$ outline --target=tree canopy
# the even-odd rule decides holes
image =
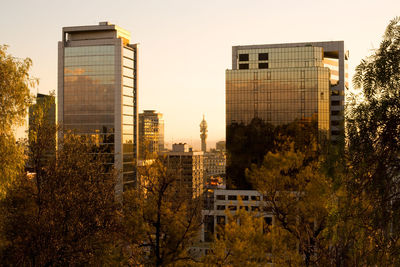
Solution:
[[[0,45],[0,197],[4,196],[5,190],[5,186],[9,183],[14,180],[23,167],[24,163],[23,147],[16,143],[13,131],[15,127],[21,124],[25,118],[26,112],[31,100],[30,93],[30,88],[36,85],[36,80],[31,77],[29,73],[32,63],[29,58],[23,59],[14,58],[11,54],[8,54],[6,45]]]

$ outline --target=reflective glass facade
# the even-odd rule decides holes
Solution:
[[[71,130],[79,134],[91,135],[100,149],[100,153],[108,155],[108,164],[113,165],[119,174],[116,192],[122,192],[124,184],[134,183],[136,179],[137,129],[137,46],[129,44],[130,34],[117,26],[105,22],[98,25],[90,26],[67,27],[63,28],[63,41],[59,43],[59,58],[58,119],[60,124],[67,130]]]
[[[251,182],[246,179],[245,171],[253,164],[261,165],[266,153],[275,149],[276,144],[280,142],[279,135],[289,135],[298,146],[311,146],[316,135],[322,144],[327,139],[340,144],[344,136],[344,101],[345,91],[348,87],[347,62],[349,52],[345,50],[343,41],[294,43],[236,46],[232,47],[232,69],[226,71],[226,147],[228,154],[227,160],[226,175],[227,188],[234,189],[253,189]]]
[[[64,111],[63,124],[65,129],[75,131],[80,134],[88,134],[94,137],[101,144],[107,145],[109,153],[114,153],[114,101],[115,79],[115,63],[114,46],[106,45],[101,46],[65,47],[64,70]]]
[[[123,79],[122,88],[122,136],[123,168],[123,178],[125,184],[133,182],[136,178],[135,163],[132,159],[136,159],[137,151],[136,152],[137,138],[137,133],[136,129],[137,125],[137,115],[136,90],[135,86],[136,82],[136,60],[135,53],[136,51],[128,47],[123,47],[122,58],[122,75]]]
[[[158,153],[164,151],[164,122],[162,113],[157,113],[153,110],[144,110],[144,112],[139,114],[139,155],[142,160],[149,157],[156,157]]]
[[[226,71],[226,116],[227,126],[233,123],[249,124],[253,118],[259,118],[276,126],[290,123],[296,120],[306,122],[317,121],[319,131],[329,136],[330,112],[330,70],[323,65],[323,50],[319,47],[294,47],[287,48],[242,49],[238,51],[237,64],[236,69]]]

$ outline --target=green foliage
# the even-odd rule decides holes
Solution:
[[[272,146],[270,137],[266,138],[268,145],[261,142],[260,146],[269,150],[262,164],[258,153],[257,159],[251,158],[252,146],[240,142],[249,137],[244,126],[236,125],[226,133],[236,135],[234,150],[229,151],[230,163],[237,156],[238,169],[237,173],[244,171],[246,164],[252,163],[253,167],[248,172],[248,184],[252,183],[254,187],[266,196],[266,204],[274,213],[275,223],[270,229],[273,260],[276,265],[289,266],[398,266],[400,262],[400,227],[397,222],[400,218],[400,157],[400,17],[392,20],[388,26],[379,49],[359,64],[353,81],[356,87],[362,90],[363,102],[354,100],[350,103],[346,120],[347,132],[346,146],[335,147],[331,146],[320,149],[303,149],[311,144],[298,147],[305,140],[295,141],[295,145],[287,146],[278,141]],[[235,155],[235,151],[247,151],[243,155]]]
[[[391,21],[387,28],[379,48],[370,56],[365,59],[357,66],[355,75],[353,80],[356,87],[362,90],[364,101],[360,103],[353,101],[347,120],[348,151],[347,155],[348,163],[348,173],[345,185],[348,193],[348,202],[353,209],[353,217],[357,218],[357,236],[351,250],[351,257],[360,264],[393,266],[399,264],[400,252],[400,228],[397,222],[400,218],[400,203],[399,199],[400,189],[399,177],[400,169],[400,30],[400,18],[398,17]]]
[[[56,137],[58,129],[55,120],[55,100],[54,93],[49,96],[40,97],[36,99],[36,104],[32,105],[29,110],[29,119],[28,142],[28,165],[36,175],[37,179],[40,179],[41,173],[55,157],[56,153]]]
[[[331,181],[320,171],[320,159],[307,157],[305,153],[299,151],[295,151],[293,144],[285,146],[282,150],[274,153],[270,152],[265,156],[263,164],[258,168],[255,164],[248,173],[248,176],[259,192],[263,193],[266,206],[271,209],[275,219],[275,225],[273,231],[274,235],[277,239],[273,241],[275,247],[274,251],[280,254],[273,253],[277,262],[284,260],[297,262],[299,258],[303,259],[301,265],[309,266],[319,263],[320,258],[315,255],[325,254],[326,242],[323,232],[329,217],[329,212],[327,208],[332,199],[333,195]],[[289,257],[291,255],[295,258]]]
[[[13,131],[14,127],[19,125],[23,122],[27,108],[30,103],[30,88],[36,84],[36,81],[31,79],[29,72],[32,63],[29,58],[22,60],[18,59],[7,53],[7,46],[0,44],[0,197],[3,197],[5,193],[5,187],[16,178],[18,174],[22,169],[24,165],[23,158],[23,147],[16,143]]]
[[[123,239],[126,246],[125,253],[128,265],[163,266],[181,264],[185,265],[192,261],[192,257],[188,253],[189,247],[197,240],[201,223],[201,199],[194,199],[180,183],[177,173],[165,167],[161,160],[157,159],[149,161],[149,164],[139,169],[140,181],[136,188],[126,192],[124,196],[124,232]]]
[[[267,266],[271,261],[272,244],[271,233],[264,233],[265,227],[263,218],[257,213],[249,212],[243,209],[239,209],[236,213],[227,212],[227,223],[224,227],[220,228],[210,249],[210,253],[204,258],[204,264],[208,266]]]
[[[105,172],[103,161],[98,155],[90,154],[92,147],[87,139],[71,135],[66,135],[63,141],[61,150],[57,151],[57,157],[47,164],[42,166],[40,174],[32,177],[23,174],[7,189],[7,197],[0,202],[1,218],[1,235],[5,241],[1,247],[1,262],[6,265],[41,266],[82,265],[96,265],[106,262],[116,238],[116,231],[120,228],[118,221],[119,212],[118,204],[115,199],[115,175]]]

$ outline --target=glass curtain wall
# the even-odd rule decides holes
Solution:
[[[135,121],[135,90],[134,86],[135,84],[134,80],[135,70],[135,54],[133,49],[127,47],[123,47],[123,63],[122,72],[123,76],[122,105],[122,134],[123,156],[123,175],[124,183],[135,181],[135,161],[136,157],[135,152]]]
[[[329,134],[329,125],[330,95],[329,88],[330,70],[323,65],[323,52],[321,48],[313,47],[296,47],[294,48],[278,48],[239,50],[237,70],[226,70],[226,114],[227,126],[234,122],[238,123],[249,124],[253,118],[259,118],[276,126],[290,123],[296,121],[307,122],[318,121],[318,130],[326,135]]]
[[[69,47],[65,47],[64,70],[64,114],[63,123],[66,130],[71,130],[79,134],[86,134],[92,137],[96,143],[101,149],[102,153],[109,154],[108,161],[112,165],[114,161],[114,108],[115,72],[116,68],[115,63],[115,47],[112,45],[102,45],[100,46],[91,46]]]

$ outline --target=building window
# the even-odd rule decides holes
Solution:
[[[268,53],[259,53],[258,56],[258,60],[268,60]]]
[[[259,69],[268,69],[268,63],[259,63],[258,66]]]
[[[332,116],[336,116],[340,115],[340,111],[332,111],[331,114]]]
[[[239,64],[239,69],[249,69],[249,64]]]
[[[251,196],[251,200],[256,201],[260,201],[260,196]]]
[[[225,206],[223,205],[217,205],[217,210],[225,210]]]
[[[239,61],[249,61],[249,54],[239,54]]]
[[[333,135],[340,135],[340,131],[336,130],[332,130],[331,133]]]
[[[272,217],[264,217],[264,221],[266,225],[272,225]]]
[[[228,200],[237,200],[237,196],[235,195],[229,195],[228,198]]]
[[[332,121],[332,126],[339,126],[340,124],[340,122],[338,121]]]
[[[241,200],[246,201],[250,200],[249,199],[249,196],[245,195],[246,196],[240,196]]]
[[[334,100],[336,101],[331,101],[332,106],[339,106],[340,105],[340,101],[338,101]]]
[[[237,210],[237,207],[232,205],[233,206],[228,206],[228,209],[231,210]]]
[[[204,241],[207,242],[211,242],[213,237],[214,231],[214,216],[210,215],[206,215],[204,218]]]
[[[218,195],[216,196],[217,200],[225,200],[225,198],[226,200],[225,195]]]

